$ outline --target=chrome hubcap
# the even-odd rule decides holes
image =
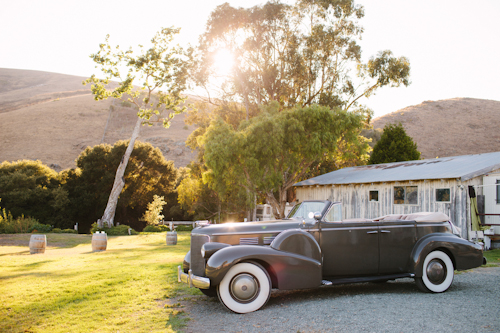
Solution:
[[[446,266],[441,260],[435,259],[431,261],[430,261],[428,265],[426,270],[427,276],[430,282],[434,284],[439,284],[443,282],[445,280],[447,271],[446,270]]]
[[[249,302],[255,299],[257,295],[259,290],[259,286],[257,281],[252,275],[248,274],[240,274],[233,278],[230,285],[231,294],[236,301],[244,303]]]

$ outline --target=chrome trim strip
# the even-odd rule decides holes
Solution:
[[[190,287],[194,287],[202,289],[209,289],[210,287],[210,279],[205,277],[201,277],[194,275],[193,275],[191,270],[189,270],[188,274],[184,273],[182,270],[181,266],[178,266],[178,280],[179,282],[188,284]]]
[[[278,230],[274,231],[259,231],[241,232],[223,233],[215,233],[211,235],[214,236],[219,236],[238,235],[244,235],[263,234],[272,234],[276,233],[276,234],[280,233],[285,230]]]

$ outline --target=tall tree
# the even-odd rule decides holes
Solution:
[[[68,193],[61,185],[61,181],[59,175],[53,170],[39,161],[24,160],[20,160],[15,162],[4,162],[0,163],[0,196],[4,208],[11,212],[14,218],[24,215],[38,219],[41,223],[55,225],[60,228],[71,228],[73,224],[64,218],[64,208],[68,201]]]
[[[171,47],[170,45],[175,35],[179,33],[180,29],[164,28],[151,39],[151,46],[146,51],[143,46],[139,44],[139,51],[135,52],[132,48],[124,51],[117,47],[110,47],[108,35],[104,44],[100,44],[100,49],[97,53],[90,56],[104,75],[105,79],[100,79],[93,75],[83,83],[92,83],[92,92],[96,100],[106,99],[110,97],[120,99],[124,96],[139,109],[138,117],[127,148],[117,169],[112,189],[101,222],[113,226],[118,198],[125,185],[124,173],[142,124],[150,125],[154,122],[160,122],[165,127],[169,127],[170,122],[175,115],[185,110],[185,107],[180,107],[181,103],[185,102],[186,98],[180,95],[186,89],[187,71],[190,64],[192,49],[185,50],[179,46]],[[135,88],[134,83],[143,85],[140,89]],[[115,85],[112,80],[119,82]],[[126,69],[126,76],[122,71]]]
[[[407,135],[406,132],[401,123],[397,124],[389,124],[384,127],[383,133],[380,139],[374,147],[368,164],[376,164],[415,160],[421,159],[420,158],[421,153],[417,149],[417,145],[410,136]]]
[[[64,182],[63,189],[67,190],[70,202],[67,214],[71,219],[80,223],[80,230],[89,230],[92,223],[100,217],[108,201],[108,195],[113,187],[116,170],[129,144],[127,141],[118,141],[112,146],[108,144],[102,144],[92,147],[88,147],[81,153],[76,161],[77,169],[66,170],[61,173]],[[135,230],[141,230],[146,223],[138,221],[147,208],[148,203],[153,200],[154,195],[167,196],[174,192],[177,173],[172,161],[166,161],[160,150],[147,143],[136,140],[124,177],[126,183],[120,196],[120,200],[117,206],[117,219],[123,224],[131,225]]]
[[[297,0],[294,6],[274,1],[250,8],[235,8],[226,3],[217,7],[208,19],[206,32],[200,37],[199,58],[195,77],[197,83],[209,92],[217,89],[218,99],[209,99],[216,104],[234,100],[245,106],[248,115],[260,105],[277,100],[282,108],[297,105],[306,106],[314,104],[351,109],[357,107],[359,99],[364,96],[368,97],[381,87],[389,85],[393,86],[408,85],[410,68],[408,59],[404,57],[395,58],[389,50],[379,52],[364,65],[361,61],[361,49],[358,43],[363,31],[358,21],[364,16],[363,7],[355,4],[355,0]],[[217,66],[221,48],[228,50],[234,55],[234,66],[227,74]],[[353,78],[354,70],[357,66],[357,79]]]
[[[236,130],[220,119],[211,123],[204,137],[205,161],[209,169],[203,176],[213,189],[223,195],[235,186],[242,187],[250,192],[264,196],[272,206],[275,216],[284,217],[284,211],[287,199],[287,191],[306,174],[319,156],[327,156],[334,158],[338,151],[338,147],[340,142],[356,143],[359,147],[364,146],[364,155],[367,160],[367,142],[358,142],[360,138],[359,133],[363,124],[364,118],[362,114],[315,105],[303,108],[299,107],[279,112],[279,104],[275,102],[264,108],[262,114],[242,123],[240,127]]]

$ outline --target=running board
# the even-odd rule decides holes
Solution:
[[[411,273],[407,273],[403,274],[383,275],[363,277],[343,278],[332,278],[328,280],[322,280],[321,285],[331,285],[344,284],[357,283],[368,282],[379,281],[392,280],[400,278],[413,278],[415,275]]]

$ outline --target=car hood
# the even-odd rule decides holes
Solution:
[[[282,220],[265,221],[255,222],[225,223],[219,224],[211,224],[193,229],[192,234],[199,234],[212,235],[223,234],[229,234],[233,233],[242,234],[267,233],[274,233],[293,228],[299,228],[301,224],[301,221],[293,219],[284,219]]]

